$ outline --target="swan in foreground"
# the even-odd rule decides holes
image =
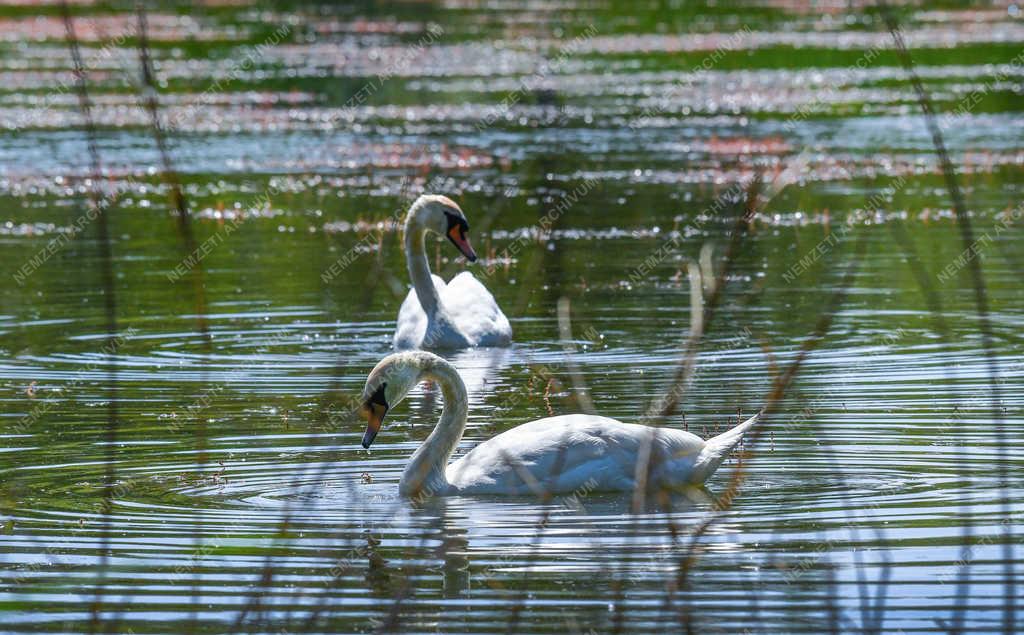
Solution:
[[[428,231],[446,236],[470,262],[476,261],[477,257],[466,235],[469,228],[465,215],[456,203],[444,196],[424,195],[418,198],[409,209],[404,226],[404,246],[408,269],[413,285],[399,311],[393,343],[395,349],[454,349],[474,347],[507,346],[511,341],[511,328],[508,320],[497,305],[491,293],[469,272],[462,272],[446,284],[441,277],[431,274],[425,249],[425,238]]]
[[[368,449],[379,432],[384,417],[419,381],[432,380],[441,386],[444,403],[440,421],[409,462],[399,484],[400,495],[412,497],[476,494],[526,495],[540,491],[554,494],[569,493],[585,487],[590,491],[633,491],[639,457],[649,448],[651,460],[648,482],[650,489],[672,489],[703,483],[711,476],[742,437],[760,419],[758,414],[724,433],[706,441],[690,432],[625,423],[601,416],[579,414],[550,417],[526,423],[482,443],[449,465],[448,461],[462,437],[467,421],[467,393],[458,372],[449,362],[427,351],[399,352],[387,356],[370,372],[362,396],[362,413],[368,424],[361,444]]]

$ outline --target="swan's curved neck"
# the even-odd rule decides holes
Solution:
[[[468,410],[468,400],[465,385],[453,366],[443,360],[436,362],[421,375],[425,379],[433,379],[441,386],[444,403],[440,420],[426,440],[413,455],[403,474],[400,484],[400,494],[411,497],[428,497],[444,493],[449,487],[445,472],[450,457],[461,439],[466,426]]]
[[[420,303],[425,313],[429,316],[433,316],[438,310],[440,303],[438,294],[432,279],[425,248],[425,237],[427,229],[424,225],[422,216],[426,208],[421,205],[415,204],[410,209],[404,227],[404,245],[408,271]]]

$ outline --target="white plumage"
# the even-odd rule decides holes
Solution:
[[[476,256],[465,233],[468,223],[460,208],[447,197],[424,194],[411,206],[404,225],[404,244],[408,270],[413,284],[399,311],[393,342],[395,349],[455,349],[477,347],[506,346],[510,344],[512,334],[509,322],[486,287],[469,272],[461,272],[448,283],[438,276],[431,274],[425,250],[425,236],[428,231],[445,235],[471,261],[476,261]]]
[[[411,289],[400,307],[393,344],[399,350],[417,348],[452,349],[475,347],[489,347],[508,346],[511,341],[511,327],[507,318],[500,309],[491,293],[469,272],[461,272],[446,284],[442,278],[436,275],[431,277],[439,299],[440,309],[434,317],[431,339],[424,347],[430,320],[422,308],[415,288]]]

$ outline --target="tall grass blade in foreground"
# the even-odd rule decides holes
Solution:
[[[995,426],[998,455],[996,463],[1000,493],[1000,502],[1003,518],[1008,521],[1011,517],[1013,509],[1009,494],[1011,483],[1009,473],[1008,441],[1002,409],[1002,393],[998,359],[988,303],[988,296],[980,258],[969,258],[967,265],[970,272],[979,327],[988,370],[991,399],[991,415]],[[937,155],[951,200],[965,250],[974,249],[975,241],[971,219],[951,160],[935,116],[932,102],[915,69],[912,57],[907,48],[895,15],[885,0],[880,0],[879,5],[895,45],[899,60],[907,73],[918,99]],[[1002,547],[1004,592],[1003,601],[1003,633],[1010,635],[1016,628],[1016,592],[1013,539],[1010,522],[1002,522]],[[962,624],[962,618],[955,613],[954,625]],[[963,599],[957,598],[957,606],[964,606]]]
[[[79,106],[85,129],[91,179],[88,205],[95,211],[101,275],[100,282],[103,294],[106,337],[106,349],[112,353],[107,366],[107,414],[104,438],[105,450],[105,465],[101,511],[102,519],[96,587],[91,609],[90,632],[96,632],[102,627],[103,613],[103,599],[110,554],[111,522],[113,491],[116,480],[116,448],[119,426],[117,343],[118,326],[112,252],[107,204],[103,201],[101,192],[102,166],[96,139],[96,131],[92,115],[92,103],[89,95],[86,76],[74,23],[66,0],[62,0],[60,7],[68,46],[72,59]]]

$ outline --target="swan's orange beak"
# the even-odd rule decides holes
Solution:
[[[477,256],[465,233],[465,228],[460,224],[455,224],[449,228],[447,235],[452,242],[459,250],[471,263],[477,261]]]
[[[386,405],[372,402],[368,402],[361,409],[362,416],[367,422],[367,427],[362,440],[362,446],[368,449],[373,442],[381,427],[384,418],[388,409]]]

